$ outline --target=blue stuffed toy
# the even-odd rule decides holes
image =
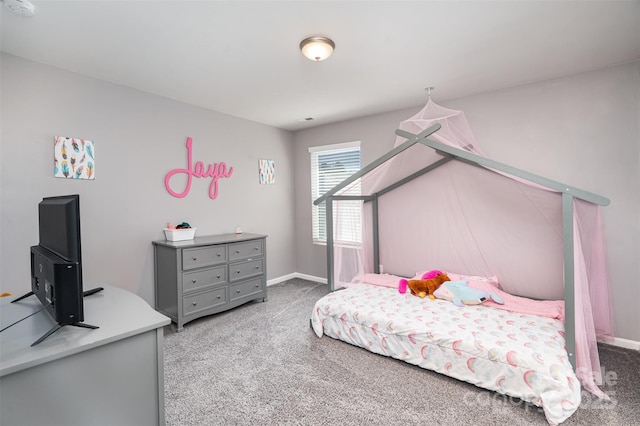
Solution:
[[[498,296],[489,292],[469,287],[467,281],[449,281],[444,283],[433,293],[436,298],[452,301],[457,306],[471,305],[478,304],[488,300],[492,300],[496,303],[500,304],[504,304],[503,300]]]

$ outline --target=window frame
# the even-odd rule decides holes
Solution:
[[[326,211],[325,202],[314,206],[313,201],[343,181],[361,168],[362,162],[361,141],[358,141],[318,146],[308,148],[310,156],[311,194],[312,218],[311,235],[313,244],[322,245],[326,245],[326,219],[324,216]],[[345,153],[345,159],[349,159],[347,154],[357,152],[359,157],[357,169],[351,168],[348,172],[336,175],[329,186],[323,192],[320,186],[321,177],[319,173],[320,166],[318,161],[322,155],[338,155],[341,153]],[[351,235],[344,235],[340,236],[340,231],[333,230],[338,233],[334,239],[337,244],[359,246],[361,243],[361,232],[357,230]],[[353,203],[352,207],[347,205],[346,209],[352,209],[352,219],[360,221],[360,231],[362,224],[360,201],[342,201],[339,203]],[[351,187],[350,191],[355,191],[352,195],[360,195],[360,182],[359,180]]]

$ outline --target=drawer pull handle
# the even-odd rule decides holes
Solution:
[[[238,293],[239,293],[242,291],[240,290],[235,291]]]
[[[198,280],[193,279],[192,282],[193,283],[195,284],[197,281]]]
[[[197,304],[197,302],[193,302],[193,306],[196,306]]]
[[[221,257],[221,253],[217,253],[217,257]]]
[[[256,284],[255,287],[257,288],[261,285],[258,284]]]
[[[236,273],[239,274],[242,272],[239,270],[237,270]]]
[[[236,250],[235,253],[238,254],[241,252],[238,250]]]
[[[193,261],[197,261],[197,257],[193,256],[195,257],[192,257],[192,259]]]
[[[221,299],[221,296],[219,295],[218,294],[217,299]]]
[[[254,250],[257,250],[255,251],[259,250],[259,247],[254,247]]]
[[[217,279],[220,279],[222,277],[219,275],[217,275]]]
[[[255,269],[260,269],[260,267],[258,266],[256,266]]]

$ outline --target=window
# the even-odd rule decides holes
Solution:
[[[343,144],[329,145],[309,148],[311,163],[312,203],[312,225],[313,243],[318,244],[326,244],[326,211],[325,202],[318,205],[313,205],[313,201],[318,198],[356,172],[361,169],[360,142],[352,142]],[[361,201],[339,201],[338,203],[334,202],[334,213],[339,210],[340,216],[340,225],[335,233],[337,242],[343,244],[359,244],[361,239]],[[342,195],[362,195],[359,180],[352,184],[348,190]]]

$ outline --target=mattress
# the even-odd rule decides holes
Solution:
[[[564,324],[556,319],[495,309],[484,305],[458,307],[445,300],[433,300],[400,293],[393,288],[356,283],[348,288],[330,293],[317,302],[312,313],[311,322],[313,330],[318,337],[325,335],[361,347],[378,354],[391,357],[503,394],[518,398],[542,407],[549,424],[559,424],[572,415],[581,403],[580,385],[571,366],[565,349]]]

